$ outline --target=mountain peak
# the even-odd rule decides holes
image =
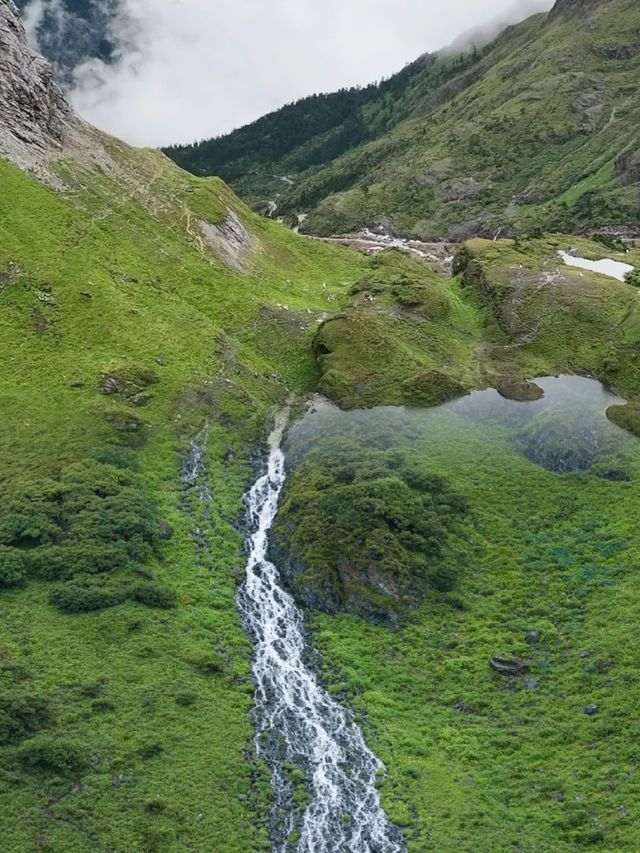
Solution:
[[[53,152],[60,152],[68,126],[75,121],[72,111],[63,94],[54,81],[52,66],[30,48],[19,12],[13,0],[0,0],[0,154],[26,170],[38,173],[44,178],[45,164]]]

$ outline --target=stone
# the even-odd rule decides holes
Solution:
[[[143,393],[139,393],[131,398],[131,403],[134,407],[139,408],[143,408],[147,406],[152,399],[151,395]]]
[[[545,394],[543,389],[535,383],[511,378],[507,378],[499,382],[496,389],[499,395],[508,400],[519,402],[532,402],[544,398]]]
[[[507,677],[520,676],[526,673],[529,668],[528,662],[510,655],[497,655],[492,658],[490,663],[493,670],[500,675]]]
[[[80,295],[89,300],[93,300],[93,295],[91,292],[87,291],[82,291],[81,290]]]
[[[164,541],[168,541],[172,539],[173,535],[173,529],[167,521],[164,520],[160,522],[160,538]]]
[[[538,688],[539,686],[539,682],[534,679],[530,679],[525,682],[525,687],[530,690],[534,690]]]
[[[599,706],[595,704],[588,704],[584,709],[584,714],[588,716],[595,716],[599,711]]]
[[[528,645],[534,645],[540,642],[541,636],[540,632],[536,630],[528,631],[525,638]]]
[[[86,379],[80,377],[69,382],[69,388],[82,388],[86,386]]]

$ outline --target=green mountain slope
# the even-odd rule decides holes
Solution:
[[[507,230],[636,228],[638,217],[638,83],[640,72],[640,10],[632,0],[608,0],[596,3],[558,3],[550,15],[537,15],[507,30],[485,49],[457,58],[426,56],[381,88],[334,97],[336,106],[350,97],[354,108],[346,123],[336,108],[333,124],[316,133],[316,101],[304,101],[221,140],[168,152],[181,164],[200,173],[225,172],[235,186],[254,206],[265,208],[271,200],[290,222],[307,213],[304,229],[321,234],[344,232],[376,224],[426,238],[461,237]],[[263,144],[267,140],[284,138],[292,146]],[[275,183],[272,175],[287,176],[291,184]]]
[[[603,245],[575,237],[470,242],[457,253],[454,276],[441,265],[391,250],[371,258],[307,239],[253,213],[220,179],[189,176],[157,151],[135,150],[72,117],[44,66],[15,35],[13,4],[0,0],[0,84],[9,96],[0,101],[0,587],[0,835],[2,851],[251,853],[268,849],[269,778],[252,742],[251,646],[240,625],[233,598],[243,571],[242,498],[276,411],[291,394],[298,413],[310,392],[322,391],[346,410],[379,405],[433,406],[472,388],[499,386],[505,395],[520,394],[525,377],[565,372],[594,376],[637,403],[614,416],[635,429],[640,392],[640,302],[633,284],[564,266],[559,249],[601,258]],[[331,691],[355,709],[368,741],[389,768],[380,784],[385,810],[405,831],[409,852],[636,850],[638,837],[637,726],[629,709],[637,704],[638,455],[633,444],[616,463],[561,476],[529,461],[512,441],[511,427],[436,413],[435,429],[414,435],[401,408],[375,446],[347,428],[328,434],[329,464],[315,453],[293,475],[276,533],[287,562],[306,561],[310,570],[299,589]],[[534,686],[492,674],[488,660],[496,654],[526,655]],[[454,505],[467,512],[425,556],[417,553]],[[208,493],[194,488],[187,465],[198,435]],[[395,572],[403,584],[414,569],[425,574],[394,595]],[[640,267],[640,251],[611,255]],[[367,561],[345,572],[343,552]],[[365,552],[357,540],[364,528],[374,547]],[[530,649],[525,634],[535,628],[541,641]],[[304,784],[299,784],[295,804],[305,806]]]

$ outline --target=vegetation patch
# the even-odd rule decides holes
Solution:
[[[414,607],[427,589],[452,590],[460,569],[443,556],[449,535],[466,512],[466,501],[441,478],[413,465],[407,456],[384,449],[388,436],[365,437],[354,435],[327,437],[297,468],[286,485],[285,498],[275,526],[272,549],[286,581],[301,601],[314,608],[328,612],[345,610],[376,621],[394,623]]]
[[[19,487],[0,499],[0,576],[5,587],[22,583],[27,576],[58,582],[51,593],[51,602],[64,612],[90,612],[114,606],[129,598],[157,607],[176,606],[175,592],[151,581],[133,580],[142,567],[158,557],[161,534],[160,520],[153,503],[146,497],[141,477],[127,468],[88,459],[64,467],[57,478],[21,482]]]

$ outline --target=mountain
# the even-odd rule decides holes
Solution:
[[[46,61],[30,49],[14,2],[0,0],[0,835],[3,850],[259,853],[266,850],[334,852],[336,837],[354,839],[353,851],[369,853],[379,832],[407,853],[435,850],[475,853],[638,849],[635,706],[639,703],[637,611],[640,397],[640,250],[615,240],[605,244],[571,234],[468,242],[446,248],[399,243],[382,252],[360,253],[304,236],[254,213],[220,178],[192,176],[158,151],[134,149],[74,116]],[[268,548],[277,568],[259,560],[245,585],[248,549]],[[281,456],[270,430],[289,413]],[[341,784],[327,796],[327,768]]]
[[[18,0],[16,5],[28,16],[33,38],[38,44],[39,49],[52,63],[58,80],[65,85],[72,85],[74,72],[77,67],[87,60],[96,59],[109,63],[115,60],[119,49],[118,40],[112,31],[113,23],[124,14],[119,0]]]
[[[560,0],[548,15],[536,15],[502,33],[493,43],[460,56],[434,55],[423,57],[380,86],[303,100],[220,139],[172,149],[167,152],[184,167],[199,174],[221,173],[258,210],[274,209],[290,223],[305,214],[304,230],[320,234],[339,233],[376,225],[423,238],[455,238],[516,230],[532,233],[541,229],[590,230],[611,226],[634,231],[638,220],[638,124],[640,105],[638,97],[640,10],[632,0]]]

